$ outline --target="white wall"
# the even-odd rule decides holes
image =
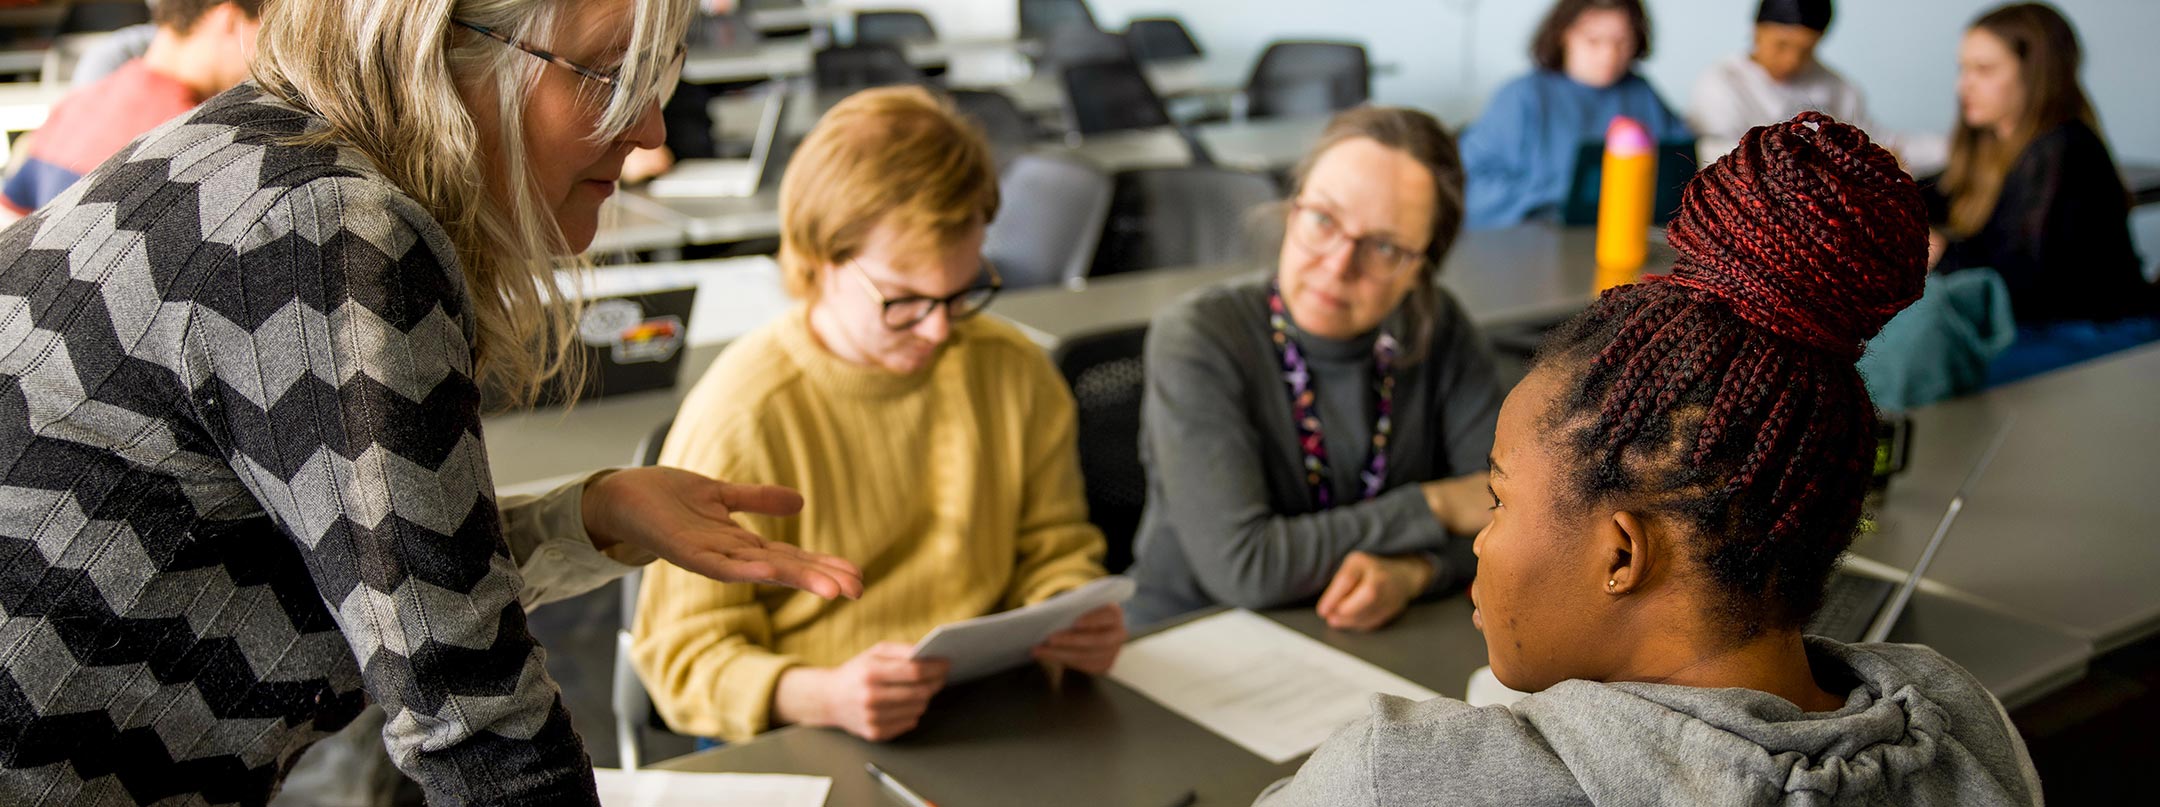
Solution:
[[[1301,37],[1345,38],[1365,42],[1377,62],[1395,68],[1374,82],[1379,101],[1425,107],[1455,125],[1471,119],[1495,86],[1528,68],[1527,40],[1548,4],[1542,0],[1089,0],[1103,26],[1116,29],[1131,17],[1168,13],[1181,17],[1211,56],[1239,73],[1270,40]],[[1943,131],[1952,117],[1956,46],[1964,25],[1995,2],[1991,0],[1844,0],[1821,55],[1867,90],[1878,122],[1898,130]],[[2087,50],[2086,85],[2094,96],[2112,145],[2123,158],[2160,162],[2160,91],[2153,86],[2160,73],[2160,0],[2055,0],[2078,28]],[[1648,0],[1656,34],[1654,52],[1644,71],[1675,106],[1681,106],[1695,77],[1714,61],[1746,48],[1756,0]],[[947,35],[997,35],[1012,31],[1015,2],[1001,0],[852,0],[852,4],[923,7]]]

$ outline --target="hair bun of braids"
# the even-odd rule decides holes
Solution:
[[[1735,150],[1698,174],[1684,189],[1682,205],[1668,228],[1668,241],[1682,257],[1668,281],[1718,297],[1752,324],[1804,345],[1855,359],[1891,317],[1920,296],[1926,271],[1927,213],[1919,189],[1887,150],[1873,143],[1860,129],[1810,110],[1784,123],[1750,129]]]

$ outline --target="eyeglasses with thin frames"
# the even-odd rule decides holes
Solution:
[[[886,297],[856,261],[850,260],[848,264],[866,291],[881,303],[883,325],[894,331],[907,330],[926,320],[940,307],[944,307],[951,321],[964,320],[982,312],[1002,289],[1002,280],[994,265],[989,260],[983,259],[983,270],[988,276],[988,281],[942,298],[916,295],[894,298]]]
[[[586,66],[545,49],[530,45],[518,39],[488,27],[462,20],[453,20],[454,24],[476,32],[596,83],[608,88],[611,93],[622,93],[625,89],[621,83],[620,69],[603,70]],[[679,44],[674,55],[660,76],[658,102],[664,106],[678,87],[687,56],[687,49]]]
[[[1361,272],[1385,278],[1393,278],[1429,262],[1422,250],[1411,250],[1379,236],[1353,236],[1345,231],[1332,213],[1298,200],[1289,202],[1292,212],[1291,233],[1302,246],[1316,252],[1332,255],[1347,247],[1353,248],[1352,262]]]

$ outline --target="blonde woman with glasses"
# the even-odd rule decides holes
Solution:
[[[479,422],[482,383],[530,395],[561,367],[571,311],[554,271],[589,243],[626,152],[661,141],[658,107],[675,81],[692,0],[274,0],[265,7],[255,78],[131,145],[41,211],[0,234],[0,652],[0,802],[15,804],[264,803],[302,751],[374,702],[385,710],[388,752],[440,804],[595,804],[591,766],[524,622],[524,607],[587,590],[655,556],[707,576],[805,587],[823,598],[861,593],[851,564],[764,541],[734,522],[736,512],[789,513],[801,500],[786,489],[726,484],[681,470],[637,469],[598,473],[542,497],[496,500]]]
[[[1156,316],[1148,336],[1141,450],[1149,485],[1131,572],[1141,588],[1130,609],[1132,624],[1144,625],[1214,604],[1260,609],[1307,602],[1336,629],[1373,630],[1393,619],[1416,597],[1457,588],[1472,576],[1471,538],[1489,519],[1483,485],[1502,392],[1484,340],[1452,297],[1436,285],[1437,270],[1463,222],[1463,172],[1454,140],[1429,115],[1405,109],[1364,107],[1339,113],[1297,171],[1278,262],[1271,272],[1195,293]]]
[[[833,727],[877,742],[916,727],[949,670],[945,661],[912,658],[911,645],[940,624],[1031,604],[1103,576],[1104,539],[1088,520],[1080,478],[1075,401],[1045,353],[1010,324],[980,315],[999,289],[999,274],[981,256],[984,233],[998,206],[995,166],[982,134],[943,101],[912,86],[859,92],[829,110],[789,163],[781,188],[781,269],[800,307],[730,346],[688,396],[661,453],[661,463],[731,478],[753,478],[799,488],[807,503],[798,519],[745,518],[748,525],[774,539],[849,559],[866,571],[867,586],[858,602],[830,602],[773,586],[720,583],[659,563],[645,576],[636,621],[633,656],[661,714],[677,732],[741,742],[781,723]],[[1108,671],[1126,637],[1120,611],[1110,606],[1087,615],[1033,651],[1046,664],[1097,674]]]

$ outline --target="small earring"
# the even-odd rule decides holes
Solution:
[[[1609,579],[1606,585],[1608,591],[1612,590],[1616,585],[1617,582],[1616,579]]]

